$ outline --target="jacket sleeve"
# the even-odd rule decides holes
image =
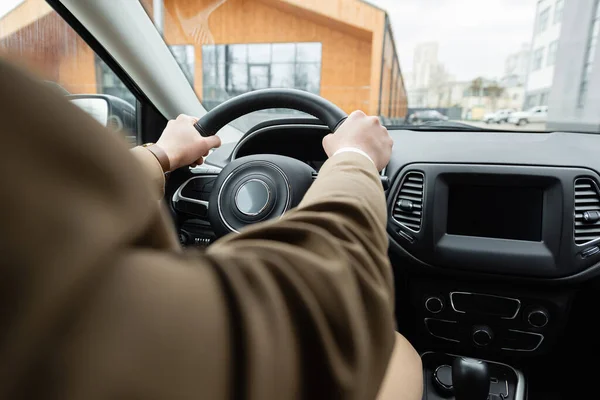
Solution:
[[[164,196],[165,177],[161,165],[153,154],[145,148],[141,146],[136,146],[130,150],[131,154],[136,158],[141,165],[144,171],[150,179],[153,187],[156,188],[157,198]]]
[[[237,235],[226,236],[202,253],[193,251],[179,254],[145,248],[132,248],[117,255],[93,300],[89,303],[83,318],[71,329],[78,334],[71,337],[67,348],[57,348],[63,364],[74,370],[63,372],[77,383],[71,398],[122,394],[126,397],[161,398],[242,398],[256,400],[304,398],[374,399],[382,382],[394,346],[393,293],[392,273],[387,255],[386,208],[383,191],[376,169],[366,157],[352,153],[342,153],[328,160],[300,205],[279,219],[252,226]]]
[[[267,374],[277,381],[278,373],[293,370],[303,398],[374,398],[384,375],[394,342],[393,295],[393,278],[387,254],[386,209],[384,193],[376,169],[366,157],[352,153],[342,153],[327,161],[299,207],[279,220],[251,227],[238,236],[231,235],[209,248],[208,252],[229,295],[229,300],[240,313],[233,329],[242,348],[245,380],[249,382],[260,382],[260,375]],[[268,386],[257,387],[251,398],[271,398]]]

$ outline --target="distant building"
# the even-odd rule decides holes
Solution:
[[[600,0],[565,0],[562,32],[558,45],[553,85],[550,93],[547,129],[554,130],[568,130],[592,132],[600,132],[600,44],[599,40],[600,22]]]
[[[443,64],[438,61],[438,42],[428,42],[417,45],[414,51],[413,64],[413,69],[407,82],[407,93],[409,106],[414,108],[423,107],[441,107],[440,91],[445,84],[454,78],[447,73]]]
[[[508,81],[508,86],[515,86],[519,84],[524,84],[527,77],[531,45],[528,43],[523,43],[519,51],[511,54],[505,59],[505,68],[503,81]]]
[[[561,29],[565,0],[539,0],[537,4],[528,72],[525,88],[526,95],[525,99],[524,108],[528,108],[540,105],[548,105],[548,97],[553,84],[554,68],[557,58],[557,51]],[[584,3],[588,2],[592,3],[595,0],[571,0],[573,4],[578,7]]]
[[[428,42],[426,43],[421,43],[415,48],[413,60],[412,81],[411,88],[420,89],[429,87],[438,69],[438,42]]]

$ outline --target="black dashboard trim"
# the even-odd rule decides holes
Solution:
[[[410,272],[420,275],[434,275],[433,277],[437,279],[444,277],[454,280],[462,279],[469,280],[476,280],[480,281],[528,284],[537,284],[549,286],[578,285],[600,276],[600,262],[596,263],[585,270],[577,273],[561,277],[553,278],[544,278],[513,275],[504,275],[457,269],[449,269],[428,264],[418,259],[408,252],[393,239],[393,233],[388,227],[389,245],[390,243],[389,254],[393,269],[399,272]]]
[[[301,124],[295,124],[273,125],[263,127],[255,130],[244,136],[237,144],[234,148],[230,156],[231,160],[236,160],[239,152],[248,141],[252,140],[256,140],[256,137],[268,132],[284,130],[291,130],[304,129],[319,130],[324,132],[324,136],[330,133],[330,129],[324,125],[320,125],[308,124],[305,123]]]

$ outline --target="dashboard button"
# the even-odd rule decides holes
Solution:
[[[542,328],[547,325],[549,321],[549,317],[546,311],[540,308],[536,308],[529,312],[527,316],[527,321],[532,327],[537,328]]]
[[[473,328],[472,339],[474,344],[478,346],[483,347],[488,346],[493,340],[493,332],[489,327],[481,325],[482,326],[476,326]]]
[[[434,314],[440,313],[444,308],[444,302],[438,297],[433,296],[428,298],[427,298],[425,302],[425,309],[431,313]]]
[[[433,374],[434,384],[435,382],[436,387],[441,393],[445,397],[449,396],[453,393],[452,370],[452,366],[445,364],[437,367]]]

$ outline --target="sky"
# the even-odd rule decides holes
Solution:
[[[0,0],[0,17],[4,16],[6,14],[11,11],[17,6],[24,2],[24,0]]]
[[[479,76],[490,78],[499,78],[503,75],[505,60],[508,55],[518,51],[523,43],[531,42],[537,0],[369,0],[367,1],[388,11],[393,30],[401,68],[404,73],[412,72],[413,52],[416,45],[423,42],[435,41],[439,43],[438,60],[444,64],[448,73],[456,76],[456,80],[471,80]]]

